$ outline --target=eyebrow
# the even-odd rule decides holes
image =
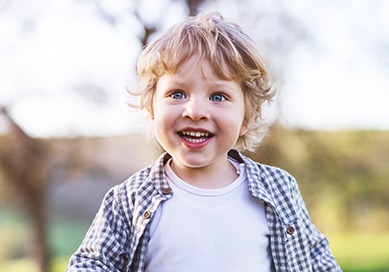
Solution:
[[[225,80],[219,80],[212,82],[209,86],[213,89],[221,89],[221,91],[236,91],[239,85],[240,84],[236,82],[232,80],[231,81]],[[236,85],[234,84],[236,83]]]

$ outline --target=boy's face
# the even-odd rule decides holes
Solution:
[[[222,80],[216,76],[212,68],[207,61],[198,60],[195,55],[180,65],[175,73],[161,76],[157,84],[153,100],[153,109],[152,116],[155,136],[160,144],[173,158],[173,168],[183,171],[209,167],[225,167],[228,161],[227,153],[235,144],[239,136],[246,131],[244,121],[245,109],[243,92],[238,82]]]

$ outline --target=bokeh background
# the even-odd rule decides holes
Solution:
[[[25,0],[0,0],[0,271],[64,271],[69,257],[80,243],[97,210],[106,191],[146,165],[152,163],[161,152],[145,135],[149,126],[141,114],[128,109],[126,89],[134,86],[136,61],[142,47],[171,25],[199,12],[218,11],[227,19],[239,24],[256,42],[266,61],[278,91],[273,103],[264,108],[264,121],[270,126],[269,135],[257,151],[248,155],[258,161],[284,168],[296,177],[313,220],[330,241],[332,250],[344,271],[389,271],[389,16],[389,2],[384,0],[307,1],[263,0],[41,0],[32,2]]]

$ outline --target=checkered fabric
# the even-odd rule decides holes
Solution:
[[[161,203],[170,199],[173,195],[164,173],[164,164],[171,156],[165,153],[152,165],[140,171],[121,184],[114,187],[107,193],[97,214],[81,245],[71,258],[67,272],[125,271],[138,272],[144,271],[145,259],[149,235],[150,222],[153,214]],[[264,201],[266,215],[270,232],[270,239],[271,253],[275,271],[293,271],[297,272],[310,271],[342,271],[331,253],[327,239],[319,231],[311,221],[295,180],[292,176],[285,171],[277,168],[257,163],[239,153],[235,150],[230,150],[229,156],[240,162],[245,163],[248,181],[248,188],[252,195]]]

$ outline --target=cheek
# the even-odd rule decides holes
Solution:
[[[246,110],[245,112],[244,103],[242,108],[241,115],[241,119],[239,121],[240,126],[239,127],[239,136],[243,136],[247,132],[248,128],[248,123],[246,115],[247,115]]]
[[[156,127],[162,128],[172,126],[173,120],[174,115],[170,108],[163,105],[157,103],[153,109],[153,113],[152,120],[154,124],[155,128]]]

